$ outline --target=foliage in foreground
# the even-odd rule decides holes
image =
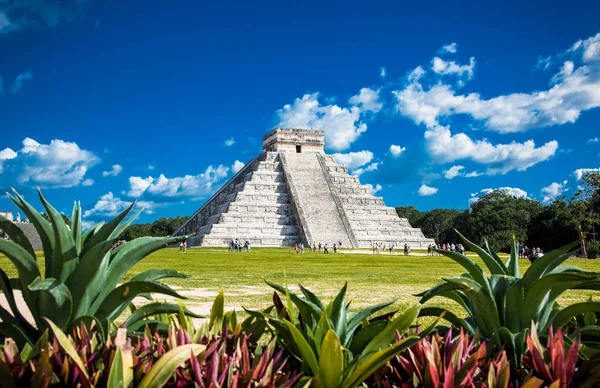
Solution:
[[[478,254],[492,276],[486,276],[482,268],[468,257],[454,252],[439,250],[438,252],[448,257],[464,267],[467,273],[459,277],[446,279],[429,290],[418,295],[422,304],[437,296],[447,298],[456,302],[465,310],[467,317],[463,319],[443,309],[432,307],[422,309],[422,315],[439,316],[442,312],[446,313],[445,318],[455,326],[464,329],[471,334],[479,331],[482,337],[498,349],[505,346],[516,365],[520,365],[525,351],[526,337],[532,322],[544,336],[550,327],[561,328],[572,322],[577,316],[588,313],[600,312],[600,302],[579,302],[561,309],[557,302],[558,297],[568,289],[600,289],[600,274],[582,270],[576,267],[560,266],[570,255],[570,250],[578,244],[578,241],[548,253],[533,263],[523,275],[520,274],[516,243],[513,237],[513,245],[509,259],[505,264],[493,249],[488,246],[484,249],[459,234],[465,243]]]
[[[181,298],[178,293],[158,280],[170,277],[186,277],[181,273],[171,270],[152,269],[138,274],[127,282],[123,282],[123,277],[137,263],[151,253],[186,238],[140,238],[113,249],[124,229],[135,219],[137,215],[122,223],[133,208],[133,204],[110,222],[97,224],[83,233],[81,219],[82,210],[79,204],[74,204],[70,227],[65,223],[62,217],[44,198],[39,191],[39,197],[51,222],[48,221],[16,192],[14,197],[8,196],[29,219],[37,231],[42,242],[46,268],[40,268],[31,244],[23,232],[9,220],[0,216],[0,229],[6,232],[12,240],[0,240],[0,252],[6,255],[18,270],[18,278],[9,279],[4,271],[0,268],[0,288],[6,296],[12,314],[0,306],[0,337],[10,337],[20,345],[27,343],[33,345],[48,327],[46,317],[64,332],[83,322],[88,326],[94,321],[103,339],[108,333],[111,321],[117,318],[137,296],[149,296],[150,292]],[[142,328],[146,317],[161,312],[166,313],[179,311],[179,305],[152,303],[139,309],[127,319],[126,327],[131,330]],[[24,318],[15,298],[14,290],[20,290],[34,320],[34,326]],[[191,311],[185,310],[185,314],[194,315]]]
[[[409,309],[400,315],[403,326],[389,314],[368,320],[359,325],[354,339],[362,337],[374,322],[384,322],[385,326],[402,330],[382,330],[373,337],[380,339],[376,350],[373,341],[361,344],[361,354],[355,360],[367,355],[371,360],[367,365],[359,363],[353,371],[347,363],[351,355],[349,350],[343,348],[333,328],[327,330],[316,353],[304,342],[304,350],[295,353],[305,334],[299,333],[291,339],[271,325],[272,312],[279,311],[277,320],[284,320],[291,303],[284,308],[274,293],[274,305],[239,322],[234,312],[224,313],[224,300],[222,292],[213,303],[210,319],[196,330],[183,313],[154,317],[157,322],[168,325],[167,334],[146,327],[142,333],[132,334],[120,327],[104,344],[95,325],[90,330],[82,323],[66,334],[52,323],[33,347],[27,344],[20,348],[9,338],[0,348],[0,387],[30,386],[35,387],[60,386],[107,387],[183,387],[188,386],[211,387],[353,387],[361,385],[376,387],[500,387],[592,387],[600,384],[600,353],[588,360],[578,357],[579,342],[567,346],[560,328],[555,335],[551,329],[546,346],[541,345],[536,326],[531,326],[522,368],[516,368],[510,362],[510,356],[503,350],[495,351],[476,335],[448,330],[443,337],[437,332],[428,336],[417,328],[401,334],[419,312]],[[307,357],[317,359],[318,374],[305,367]],[[345,372],[354,375],[359,368],[364,371],[357,380],[348,381]],[[386,338],[390,331],[395,333],[391,339]],[[324,315],[332,311],[327,306]]]

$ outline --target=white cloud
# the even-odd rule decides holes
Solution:
[[[374,196],[378,191],[382,190],[382,186],[380,184],[376,184],[374,187],[372,184],[366,184],[363,186],[367,186],[371,191]]]
[[[445,45],[440,49],[440,53],[449,53],[453,54],[457,52],[457,44],[454,42],[447,45]]]
[[[394,145],[392,144],[389,149],[390,153],[395,157],[399,157],[403,151],[404,152],[406,149],[406,147],[402,147],[398,145]]]
[[[111,170],[109,171],[103,171],[102,173],[102,177],[106,177],[111,176],[115,177],[116,176],[122,171],[122,166],[117,164],[113,165]]]
[[[280,121],[278,126],[292,128],[307,128],[325,131],[325,146],[336,151],[342,151],[346,149],[363,133],[367,130],[367,125],[361,121],[361,115],[368,111],[365,105],[359,107],[355,105],[347,108],[342,108],[337,105],[321,105],[318,100],[319,94],[315,93],[312,94],[306,94],[301,98],[296,98],[292,104],[287,104],[281,109],[277,111]]]
[[[240,171],[245,165],[244,163],[238,160],[237,160],[232,164],[231,168],[234,174]]]
[[[492,144],[486,140],[473,140],[463,133],[452,135],[448,127],[436,126],[425,131],[426,149],[436,162],[445,163],[453,162],[457,160],[469,159],[487,165],[486,175],[505,174],[511,170],[523,171],[540,162],[545,161],[554,156],[558,148],[558,141],[552,141],[548,142],[542,146],[536,148],[533,140],[520,143],[513,142],[508,144]]]
[[[9,19],[5,13],[0,13],[0,33],[2,33],[6,31],[10,28],[11,23]]]
[[[476,202],[481,198],[477,197],[480,195],[485,195],[495,191],[503,191],[508,194],[514,197],[519,198],[528,198],[527,192],[519,188],[509,187],[501,187],[496,189],[488,188],[483,189],[478,192],[471,194],[471,198],[469,200],[469,204]]]
[[[233,137],[230,138],[224,141],[224,145],[227,147],[229,147],[235,144],[235,141]]]
[[[33,77],[33,75],[31,71],[27,71],[18,75],[15,79],[12,86],[11,91],[14,94],[18,94],[22,91],[24,87],[26,82],[30,81]]]
[[[85,179],[81,184],[83,186],[92,186],[94,183],[94,181],[95,180],[87,178],[89,179]]]
[[[460,175],[461,175],[461,170],[465,169],[464,168],[464,166],[460,165],[455,165],[445,171],[445,173],[444,177],[447,179],[452,179]]]
[[[576,170],[571,174],[575,177],[576,181],[582,180],[581,179],[584,173],[588,172],[592,172],[597,171],[595,172],[600,172],[600,168],[581,168]]]
[[[547,186],[541,189],[541,192],[543,196],[543,202],[550,202],[568,190],[564,185],[568,182],[566,181],[560,183],[554,182]]]
[[[477,177],[485,174],[481,173],[477,172],[479,171],[474,171],[467,173],[463,176],[469,178],[473,177]]]
[[[479,93],[457,94],[449,84],[440,81],[428,88],[420,83],[425,71],[418,67],[418,78],[412,74],[408,78],[408,85],[402,90],[394,91],[398,101],[397,109],[403,114],[411,118],[417,123],[424,123],[430,127],[439,124],[438,119],[458,114],[470,115],[474,119],[482,122],[487,129],[502,133],[521,132],[536,127],[542,127],[575,122],[582,111],[600,107],[600,51],[600,34],[575,44],[569,51],[572,56],[580,56],[585,63],[577,68],[572,60],[564,63],[560,72],[553,77],[554,83],[550,89],[528,93],[515,93],[484,99]],[[434,69],[443,74],[459,68],[438,61],[437,67],[434,60]]]
[[[83,216],[87,218],[104,218],[115,217],[131,205],[132,201],[128,201],[114,196],[112,192],[108,192],[108,193],[100,197],[92,209],[84,211]],[[161,204],[150,201],[136,201],[136,208],[144,208],[146,213],[152,214],[157,207],[163,207],[168,205],[166,204]]]
[[[363,150],[364,151],[352,152],[343,154],[341,153],[335,153],[331,155],[335,158],[337,163],[345,165],[348,169],[352,170],[362,166],[370,162],[373,158],[373,154],[371,151]]]
[[[434,57],[431,67],[434,72],[438,74],[447,75],[454,75],[461,76],[466,75],[468,79],[472,78],[475,65],[475,58],[471,57],[468,65],[460,65],[453,61],[445,61],[438,57]]]
[[[0,152],[0,174],[2,173],[3,169],[2,164],[3,166],[3,161],[4,161],[16,158],[18,155],[16,152],[9,148],[6,148],[1,151]]]
[[[89,169],[100,161],[92,152],[81,149],[75,142],[67,142],[57,139],[53,140],[48,144],[41,144],[30,138],[25,138],[22,143],[23,147],[16,152],[7,148],[0,152],[0,162],[4,176],[2,180],[8,185],[21,186],[40,186],[44,188],[63,188],[76,186],[82,184]]]
[[[419,189],[417,193],[421,196],[429,196],[433,195],[437,193],[439,189],[437,188],[428,186],[424,184],[422,184]]]
[[[381,78],[385,78],[387,74],[387,71],[385,67],[381,67],[380,70],[380,76]]]
[[[383,107],[383,103],[379,99],[379,89],[375,90],[368,88],[362,88],[358,94],[352,97],[348,100],[349,104],[360,107],[364,111],[370,111],[376,114]]]
[[[164,200],[171,200],[175,198],[187,197],[193,199],[201,199],[212,193],[215,185],[219,184],[228,174],[229,168],[222,165],[215,167],[211,165],[206,169],[204,173],[197,175],[188,175],[181,177],[167,178],[165,175],[161,174],[156,178],[150,176],[145,178],[135,176],[129,177],[130,189],[126,195],[133,197],[138,197],[142,195],[154,198],[160,198]]]
[[[600,141],[598,137],[596,137],[588,139],[587,143],[589,144],[598,143]]]
[[[365,172],[369,172],[377,170],[379,165],[379,162],[374,162],[364,167],[358,168],[352,171],[351,170],[351,175],[355,176],[359,176]]]
[[[155,166],[153,165],[148,165],[147,168],[148,170],[153,171],[155,168]]]
[[[66,1],[56,1],[39,0],[35,1],[0,1],[0,34],[5,34],[20,30],[31,28],[39,28],[43,26],[53,28],[62,23],[71,21],[85,10],[90,2],[89,0]]]

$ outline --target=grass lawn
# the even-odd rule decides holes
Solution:
[[[128,276],[152,268],[171,268],[192,276],[186,279],[167,279],[167,283],[180,289],[181,294],[189,298],[185,303],[193,310],[200,313],[207,313],[214,298],[221,289],[225,290],[227,308],[240,311],[242,306],[254,309],[266,307],[270,303],[272,290],[262,279],[294,287],[300,282],[326,300],[331,300],[346,281],[349,285],[348,296],[354,308],[391,300],[398,300],[391,308],[401,309],[417,302],[419,298],[412,295],[423,291],[440,282],[442,277],[457,276],[464,272],[461,267],[445,257],[407,256],[397,253],[393,255],[383,253],[379,255],[365,254],[293,254],[286,248],[253,248],[251,253],[229,252],[225,249],[207,248],[195,248],[183,253],[176,249],[165,249],[153,254],[136,265]],[[594,291],[569,291],[560,301],[564,304],[587,300],[591,296],[597,297],[599,293]],[[570,259],[565,265],[574,265],[592,271],[600,272],[600,261]],[[0,267],[11,277],[16,277],[16,270],[6,258],[0,255]],[[459,313],[458,308],[442,299],[435,299],[427,303],[441,305]],[[520,260],[522,273],[529,265],[529,260]],[[39,251],[39,261],[43,260]]]

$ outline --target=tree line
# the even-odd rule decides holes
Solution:
[[[470,205],[469,209],[461,210],[440,208],[422,212],[411,206],[395,207],[399,216],[408,219],[411,225],[421,229],[426,236],[432,238],[439,244],[456,242],[460,241],[454,230],[458,230],[474,242],[481,243],[485,237],[495,250],[509,251],[513,233],[517,240],[531,247],[540,247],[546,252],[576,240],[580,241],[581,255],[585,257],[596,257],[598,250],[596,231],[600,226],[600,172],[585,172],[581,179],[579,189],[570,199],[561,196],[550,203],[543,203],[534,199],[514,197],[504,190],[497,190],[486,194]]]

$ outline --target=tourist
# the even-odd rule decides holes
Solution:
[[[321,253],[322,247],[322,245],[320,241],[318,244],[318,249],[319,253]]]
[[[432,245],[430,244],[428,245],[427,256],[431,256],[432,254]]]
[[[406,242],[404,245],[404,255],[408,255],[410,251],[410,248]]]
[[[183,243],[183,252],[186,252],[187,250],[187,243],[185,240]]]
[[[334,254],[337,253],[337,246],[334,242],[333,247]]]
[[[183,242],[180,242],[179,247],[180,251],[183,251]]]
[[[327,243],[325,243],[323,248],[324,250],[324,254],[328,254],[329,252],[328,253],[328,248]]]
[[[315,242],[313,242],[312,249],[312,253],[316,253],[317,251],[317,247]]]

